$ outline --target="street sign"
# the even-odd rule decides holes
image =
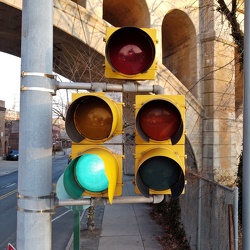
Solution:
[[[13,247],[12,244],[8,243],[8,245],[7,250],[15,250],[17,249]]]

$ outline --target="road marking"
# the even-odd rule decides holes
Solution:
[[[52,218],[52,222],[53,222],[66,214],[72,210],[68,210],[62,214],[58,216],[53,219]]]
[[[1,196],[0,195],[0,200],[1,200],[8,197],[9,196],[17,192],[17,189],[16,189],[12,191]],[[62,214],[58,216],[53,219],[52,218],[52,222],[53,222],[65,215],[71,211],[72,210],[68,210]]]
[[[15,193],[17,193],[17,189],[16,189],[12,191],[1,196],[0,195],[0,200],[1,200],[8,197],[9,196]]]
[[[7,184],[0,187],[1,188],[8,188],[12,186],[16,185],[16,183],[7,183]]]

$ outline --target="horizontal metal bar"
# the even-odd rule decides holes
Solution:
[[[149,197],[148,198],[143,196],[128,196],[114,197],[112,204],[123,204],[142,203],[159,203],[164,200],[164,195],[153,195]],[[110,204],[108,200],[108,198],[82,198],[84,199],[76,200],[71,199],[65,200],[58,200],[57,205],[58,206],[75,206],[90,205],[94,205],[98,203],[100,205],[105,205]]]
[[[56,81],[55,84],[55,88],[56,90],[63,89],[75,89],[88,90],[97,91],[95,90],[102,91],[107,91],[128,92],[151,92],[157,94],[164,94],[164,90],[162,86],[158,85],[139,85],[131,81],[127,81],[126,83],[120,84],[114,84],[98,82],[91,83],[81,82],[60,82]]]
[[[92,86],[92,84],[91,83],[81,82],[60,82],[56,81],[56,90],[61,89],[78,89],[87,90],[91,90]]]

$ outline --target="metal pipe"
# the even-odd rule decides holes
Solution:
[[[234,242],[235,250],[238,250],[238,187],[235,187],[234,190]]]
[[[158,85],[153,85],[153,93],[160,94],[164,94],[164,88],[162,86]]]
[[[244,94],[243,101],[244,99],[243,106],[243,172],[242,177],[243,175],[242,196],[242,212],[243,220],[242,218],[243,230],[243,250],[249,250],[250,248],[250,199],[250,181],[249,183],[250,175],[250,125],[249,127],[250,119],[250,73],[249,69],[250,63],[250,15],[249,17],[250,11],[250,2],[245,0],[244,31],[245,31],[244,36],[244,88],[243,92]]]
[[[149,197],[148,198],[143,196],[128,196],[114,197],[112,204],[123,204],[142,203],[159,203],[164,199],[164,195],[153,195]],[[73,206],[92,205],[98,203],[98,204],[105,205],[110,204],[108,200],[108,198],[82,198],[84,199],[76,200],[71,199],[65,200],[58,200],[57,202],[57,206]]]
[[[202,197],[202,179],[199,178],[198,180],[199,184],[197,185],[199,185],[198,196],[198,221],[197,238],[197,250],[200,250],[201,248],[201,226],[202,210],[202,199],[201,201]]]
[[[110,84],[101,82],[97,83],[76,82],[61,82],[55,81],[55,90],[64,89],[76,89],[89,90],[96,91],[96,90],[104,92],[106,91],[127,92],[151,92],[157,94],[164,94],[164,89],[162,86],[158,85],[139,85],[131,81],[129,81],[123,84]]]
[[[52,243],[52,227],[51,218],[53,199],[51,195],[53,187],[52,182],[52,97],[51,93],[53,85],[52,69],[53,59],[53,0],[36,1],[22,0],[22,23],[21,46],[21,72],[24,72],[21,79],[20,108],[19,145],[18,178],[17,224],[17,250],[29,250],[34,249],[38,250],[51,249]]]
[[[80,82],[63,82],[55,81],[54,87],[55,85],[55,90],[64,89],[76,89],[91,90],[92,88],[92,83]]]

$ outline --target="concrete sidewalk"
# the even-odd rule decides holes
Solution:
[[[158,242],[156,238],[163,234],[161,227],[158,225],[151,219],[149,214],[150,210],[150,204],[116,204],[114,205],[109,205],[105,206],[104,216],[103,217],[101,233],[100,237],[98,250],[145,250],[162,249],[162,246]],[[124,176],[123,179],[124,182],[123,193],[124,196],[130,196],[134,195],[134,187],[132,183],[133,176]]]

